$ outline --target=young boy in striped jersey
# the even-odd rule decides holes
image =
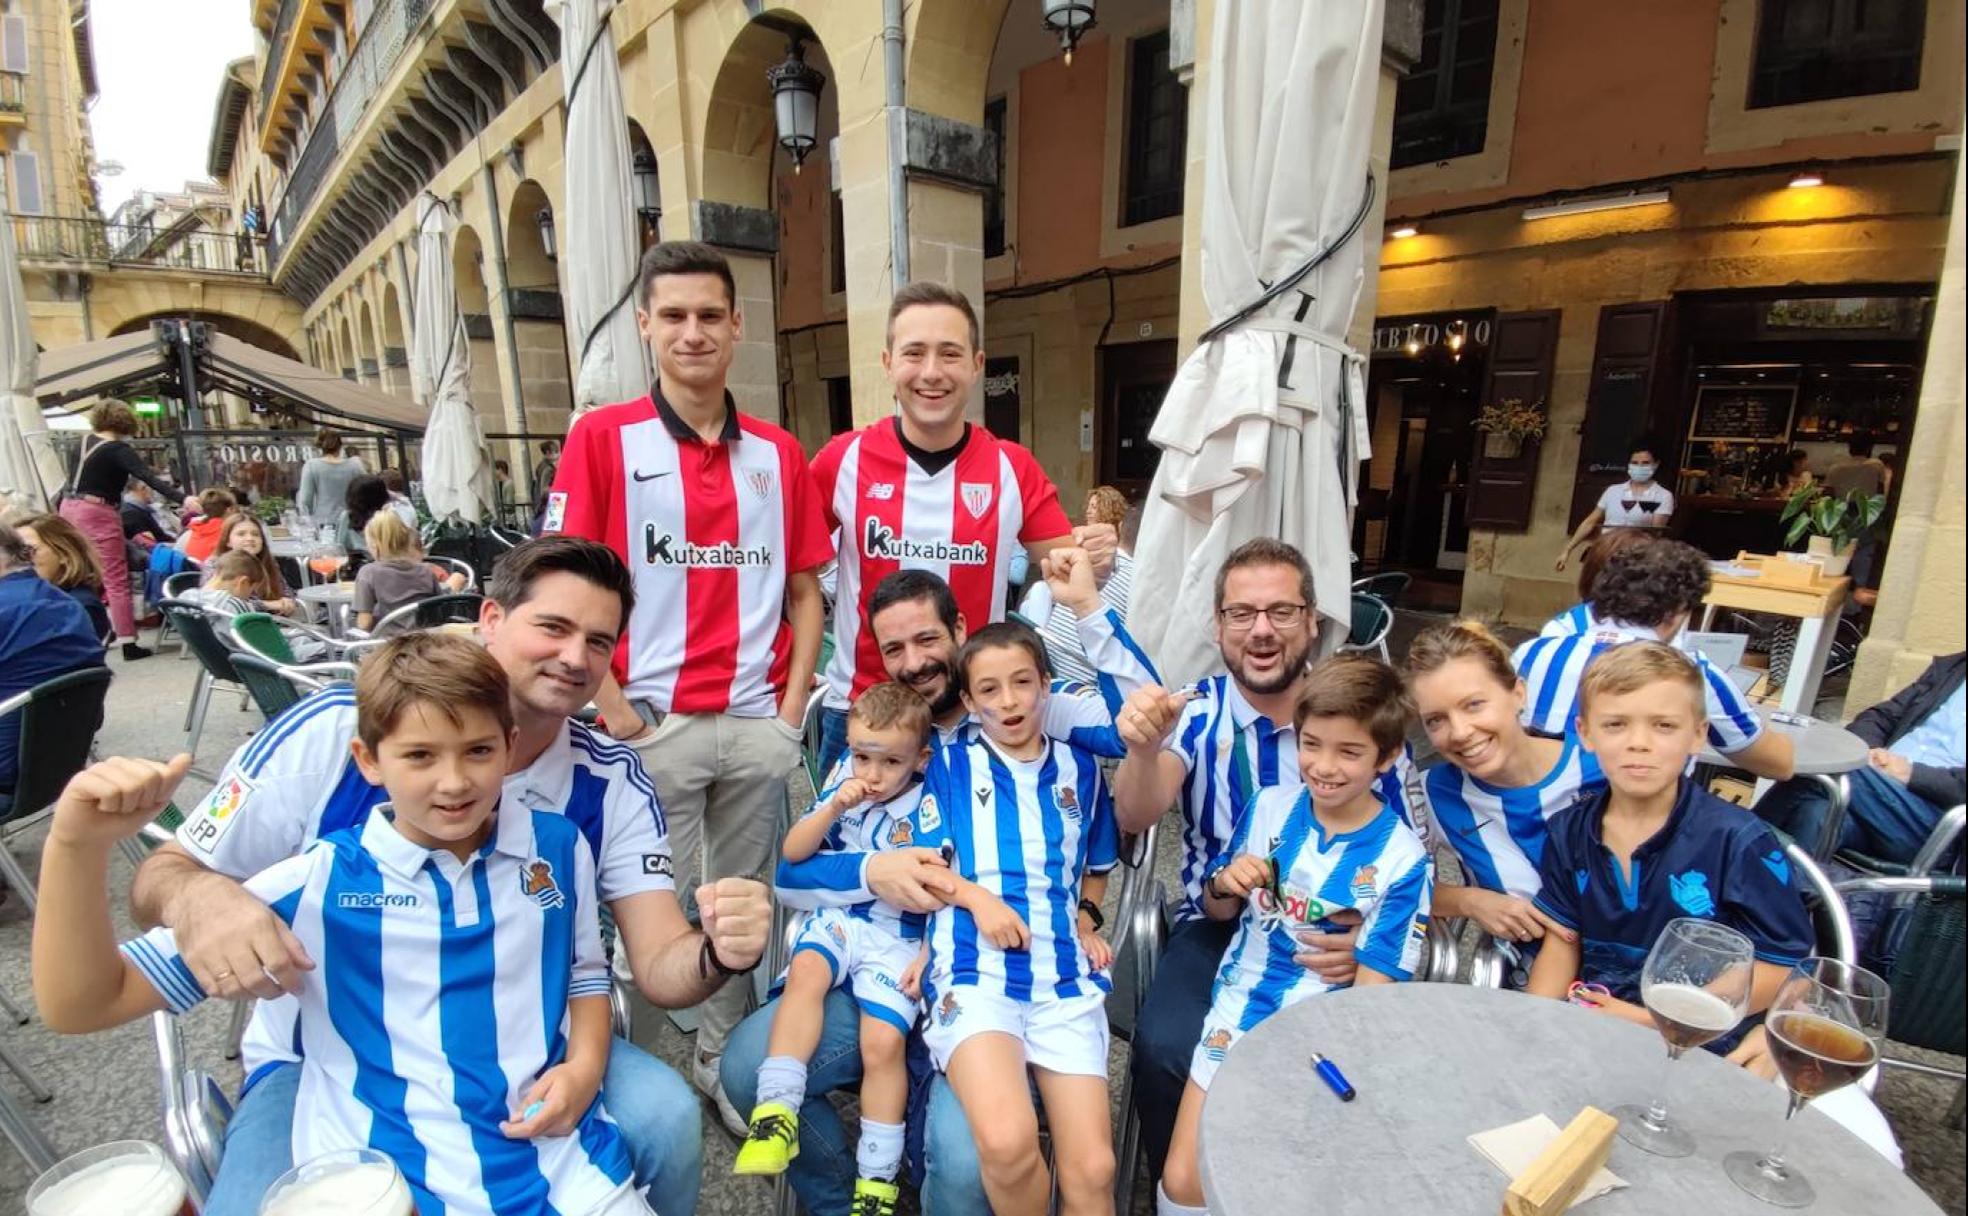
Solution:
[[[1395,806],[1386,801],[1379,779],[1401,755],[1410,707],[1400,678],[1388,665],[1364,656],[1341,655],[1314,667],[1294,709],[1298,762],[1305,785],[1264,787],[1240,816],[1229,849],[1204,883],[1204,911],[1215,920],[1242,919],[1218,973],[1179,1109],[1157,1201],[1161,1216],[1201,1212],[1204,1200],[1196,1155],[1203,1098],[1218,1066],[1244,1034],[1281,1009],[1335,986],[1293,961],[1300,929],[1332,930],[1334,914],[1353,911],[1363,919],[1354,950],[1359,965],[1354,985],[1407,981],[1419,963],[1427,931],[1433,875],[1428,853]]]
[[[932,757],[915,820],[915,843],[944,850],[956,893],[932,920],[919,983],[929,1013],[923,1040],[957,1096],[976,1140],[983,1183],[992,1210],[1002,1216],[1037,1216],[1046,1209],[1050,1181],[1040,1151],[1028,1076],[1035,1077],[1053,1138],[1062,1214],[1111,1212],[1114,1158],[1109,1129],[1107,991],[1111,950],[1099,934],[1106,874],[1117,862],[1117,833],[1109,794],[1093,754],[1045,735],[1043,727],[1050,672],[1042,641],[1029,626],[1007,621],[986,626],[967,639],[956,660],[957,679],[974,724]]]
[[[380,1150],[400,1167],[421,1211],[463,1216],[648,1216],[650,1209],[633,1190],[624,1141],[596,1098],[610,1046],[609,979],[593,900],[594,862],[585,839],[566,815],[498,809],[514,726],[505,672],[482,647],[465,639],[419,632],[392,641],[367,660],[357,682],[358,738],[352,749],[364,776],[391,795],[361,826],[334,833],[248,880],[247,887],[285,921],[319,966],[301,974],[299,1036],[302,1070],[292,1135],[295,1161],[362,1146]],[[191,760],[182,754],[169,763],[111,758],[75,777],[58,803],[43,862],[43,916],[36,925],[32,962],[37,1000],[50,1026],[68,1034],[108,1028],[162,1009],[181,1013],[206,997],[167,928],[115,947],[105,883],[109,847],[140,829],[167,801]]]
[[[861,1129],[854,1211],[860,1216],[892,1216],[899,1190],[895,1183],[903,1152],[908,1078],[904,1043],[920,1012],[914,995],[903,992],[903,980],[915,962],[924,938],[924,917],[872,900],[845,907],[825,907],[809,915],[794,944],[757,1081],[757,1102],[749,1117],[749,1135],[737,1154],[733,1172],[742,1175],[782,1174],[798,1149],[799,1111],[806,1098],[807,1065],[821,1037],[827,993],[846,983],[861,1012]],[[781,849],[787,863],[799,863],[819,853],[870,853],[912,845],[921,771],[930,758],[931,717],[928,703],[902,683],[886,682],[869,687],[853,704],[847,726],[849,774],[789,830]]]

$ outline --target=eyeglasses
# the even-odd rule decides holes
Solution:
[[[1308,605],[1301,603],[1277,603],[1261,609],[1239,604],[1219,609],[1218,615],[1225,628],[1233,632],[1247,632],[1253,627],[1260,613],[1268,618],[1273,628],[1279,631],[1293,630],[1306,620]]]

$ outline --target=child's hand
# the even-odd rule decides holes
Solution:
[[[521,1107],[513,1119],[501,1124],[501,1131],[511,1139],[529,1139],[570,1135],[593,1102],[598,1092],[601,1078],[598,1070],[570,1062],[564,1062],[543,1072],[523,1096]]]
[[[926,951],[919,951],[900,977],[898,986],[903,995],[913,1000],[921,1000],[921,979],[926,966],[927,956]]]
[[[843,811],[858,806],[867,800],[869,792],[867,783],[859,778],[849,777],[840,784],[829,801],[834,811]]]
[[[1079,931],[1079,941],[1087,956],[1089,967],[1095,971],[1104,971],[1113,964],[1113,951],[1111,945],[1098,932],[1082,928]]]
[[[988,896],[971,910],[979,932],[1000,948],[1007,950],[1028,950],[1030,943],[1030,929],[1018,914],[996,896]]]
[[[135,758],[112,757],[94,764],[71,779],[57,802],[49,838],[65,844],[107,844],[136,834],[166,806],[191,765],[192,757],[182,752],[167,763]]]
[[[1579,989],[1573,996],[1574,1002],[1595,1012],[1617,1017],[1644,1026],[1653,1027],[1654,1023],[1650,1014],[1642,1007],[1609,995],[1602,995],[1590,989]]]
[[[1493,936],[1521,942],[1542,939],[1545,929],[1544,923],[1530,901],[1505,893],[1472,889],[1465,889],[1464,899],[1470,915],[1485,931]]]
[[[1271,880],[1272,864],[1269,859],[1251,854],[1243,854],[1235,858],[1215,876],[1215,889],[1219,895],[1226,898],[1247,898],[1253,890],[1268,885]]]

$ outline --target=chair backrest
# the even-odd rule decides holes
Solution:
[[[236,652],[231,657],[231,666],[269,723],[286,709],[305,697],[309,691],[298,686],[283,674],[278,664],[257,653]]]
[[[427,556],[427,561],[455,573],[460,573],[466,576],[466,589],[475,589],[478,585],[477,574],[469,562],[461,558],[439,555]]]
[[[1412,584],[1412,575],[1403,571],[1387,571],[1359,580],[1353,584],[1353,590],[1375,596],[1391,608],[1396,604],[1400,597]]]
[[[166,599],[178,599],[195,590],[200,586],[204,576],[202,570],[191,569],[166,577],[161,585]]]
[[[1960,1014],[1968,997],[1968,974],[1960,964],[1968,937],[1968,904],[1964,904],[1961,876],[1949,875],[1933,879],[1938,891],[1917,897],[1911,907],[1904,910],[1904,924],[1887,978],[1892,989],[1889,1038],[1918,1047],[1960,1057],[1968,1048],[1968,1024]]]
[[[1812,917],[1820,955],[1849,963],[1857,963],[1856,940],[1848,908],[1829,876],[1806,849],[1795,843],[1786,844],[1785,853],[1791,867],[1797,873],[1799,886]]]
[[[422,629],[455,622],[476,623],[486,597],[475,592],[458,592],[439,595],[422,600],[411,606],[414,610],[414,628]]]
[[[239,678],[231,662],[232,651],[219,637],[211,616],[205,608],[190,601],[167,599],[158,604],[207,672],[216,679],[237,683]]]
[[[103,705],[113,675],[106,666],[91,666],[45,682],[29,691],[27,702],[16,711],[20,720],[16,782],[6,819],[16,819],[39,812],[55,802],[66,783],[87,765],[93,740],[103,718]]]
[[[232,619],[230,628],[233,637],[252,652],[277,664],[291,665],[298,661],[277,620],[266,612],[241,613]]]
[[[1392,614],[1386,603],[1375,596],[1362,592],[1354,592],[1351,597],[1350,612],[1350,629],[1346,644],[1347,648],[1364,648],[1376,645],[1392,623]]]

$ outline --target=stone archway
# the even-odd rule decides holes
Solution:
[[[403,318],[401,296],[394,279],[385,283],[382,305],[380,312],[382,362],[396,382],[395,392],[407,397],[411,395],[411,385],[408,373],[408,343]]]
[[[560,288],[560,268],[556,256],[549,256],[542,217],[551,222],[554,212],[551,199],[540,183],[528,178],[513,190],[504,227],[509,306],[527,431],[561,436],[569,425],[573,402],[573,385]],[[524,479],[525,451],[517,446],[507,455],[516,461],[513,474]],[[555,229],[555,251],[564,244],[564,234]]]
[[[470,389],[472,402],[485,429],[495,431],[506,429],[506,418],[485,266],[485,250],[476,229],[463,223],[457,227],[452,247],[454,289],[468,339],[470,363]]]

